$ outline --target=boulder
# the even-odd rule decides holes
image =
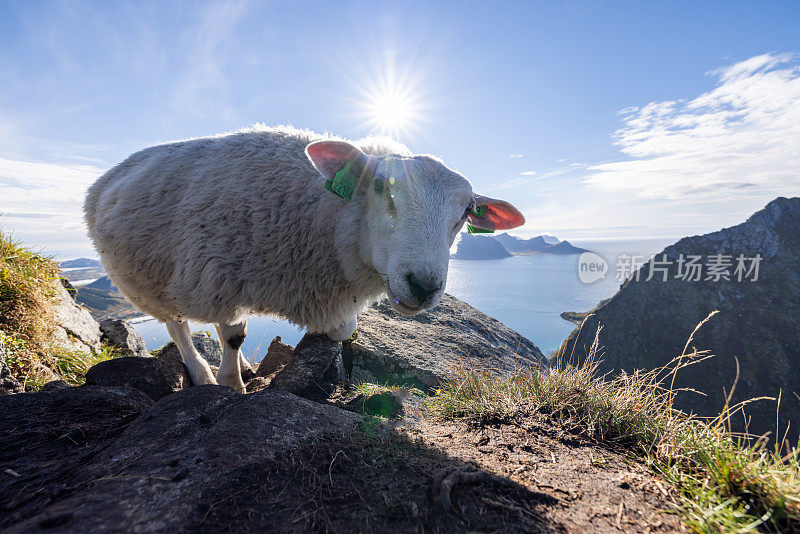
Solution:
[[[271,343],[266,354],[259,364],[256,372],[256,376],[265,378],[269,377],[280,369],[290,361],[293,355],[294,348],[282,342],[280,336],[276,336]]]
[[[195,347],[203,358],[211,365],[219,367],[221,360],[221,349],[219,344],[211,335],[206,332],[195,332],[190,336]],[[159,352],[159,356],[181,361],[180,354],[178,349],[174,342],[170,341]]]
[[[77,304],[61,281],[56,281],[53,285],[56,294],[53,303],[56,324],[52,336],[54,340],[63,346],[78,351],[87,351],[98,352],[101,347],[101,333],[99,325],[86,308]]]
[[[358,318],[358,336],[351,346],[354,362],[352,380],[416,387],[426,392],[442,383],[453,368],[463,364],[497,370],[514,370],[523,366],[548,365],[541,351],[529,340],[490,317],[452,296],[445,294],[439,305],[432,309],[414,316],[404,316],[394,311],[386,301],[375,304]]]
[[[324,334],[312,334],[306,333],[297,346],[290,360],[274,377],[270,383],[270,388],[285,390],[309,398],[316,398],[325,395],[331,391],[334,385],[344,379],[344,369],[341,362],[341,353],[342,343],[338,341],[332,341]]]
[[[700,350],[709,350],[715,357],[679,371],[675,383],[677,408],[704,416],[716,416],[724,406],[726,395],[737,382],[730,405],[760,396],[782,397],[777,425],[781,434],[790,420],[789,444],[796,445],[800,426],[800,403],[793,393],[800,390],[800,213],[800,198],[780,198],[773,201],[742,224],[704,235],[685,238],[666,248],[640,269],[639,276],[628,279],[615,296],[595,309],[581,329],[576,329],[566,341],[566,352],[585,360],[600,324],[599,345],[604,347],[598,370],[599,374],[650,370],[662,367],[681,354],[696,325],[714,311],[719,310],[695,335],[691,345]],[[748,431],[759,435],[776,430],[776,402],[759,401],[747,405],[745,411],[750,418]],[[698,281],[679,272],[679,261],[699,255],[701,267],[710,264],[716,255],[723,255],[730,265],[724,278],[717,279],[705,267]],[[739,255],[746,260],[761,255],[757,281],[753,272],[739,281],[736,271]],[[731,420],[734,431],[744,431],[746,426],[740,414]],[[690,388],[705,394],[701,395],[680,388]],[[752,268],[752,261],[745,261],[745,268]],[[654,276],[647,281],[652,266]]]
[[[307,401],[284,391],[268,390],[242,396],[225,387],[201,385],[164,398],[147,410],[148,398],[130,389],[74,388],[39,395],[17,395],[0,398],[0,463],[19,476],[0,476],[0,531],[14,533],[48,530],[59,532],[168,532],[236,530],[248,524],[247,514],[231,524],[209,523],[209,516],[238,505],[228,499],[263,486],[273,478],[284,476],[283,489],[292,479],[292,466],[300,470],[318,446],[352,433],[361,419],[358,415],[333,407]],[[323,481],[337,474],[334,455],[319,475]],[[307,523],[282,525],[272,523],[282,531],[307,529]],[[305,490],[302,485],[293,484],[288,490],[291,494]],[[279,487],[272,499],[282,499]],[[91,391],[84,399],[75,393]],[[9,402],[17,397],[24,397],[24,402]],[[339,462],[355,453],[348,452]],[[311,470],[307,476],[318,477]]]
[[[169,353],[158,357],[122,357],[103,361],[90,368],[86,375],[86,384],[95,386],[118,387],[128,387],[141,391],[153,400],[158,400],[170,394],[191,386],[191,380],[186,369],[179,356]]]
[[[145,342],[141,335],[126,321],[121,319],[106,319],[100,322],[101,340],[115,347],[121,352],[123,356],[150,356],[146,348]]]

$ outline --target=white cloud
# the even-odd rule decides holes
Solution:
[[[524,154],[514,153],[515,154],[510,154],[509,157],[513,159],[522,158],[524,157]]]
[[[588,168],[593,172],[587,182],[611,191],[627,191],[642,197],[672,199],[719,200],[744,194],[765,196],[794,195],[799,193],[800,145],[800,62],[796,56],[788,54],[765,54],[710,72],[718,80],[715,88],[690,100],[652,102],[638,109],[626,108],[625,126],[615,133],[616,143],[629,160],[594,165]]]
[[[33,248],[44,247],[47,252],[62,255],[91,254],[91,249],[82,220],[82,204],[86,189],[105,169],[92,165],[43,163],[0,158],[0,228]]]
[[[535,171],[526,171],[519,173],[524,176],[533,176],[537,174],[537,172]]]

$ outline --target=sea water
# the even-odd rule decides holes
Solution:
[[[597,252],[608,262],[609,267],[605,277],[591,284],[581,283],[578,274],[578,255],[552,255],[544,254],[515,256],[498,260],[450,260],[446,291],[481,311],[493,317],[529,339],[546,354],[557,349],[561,343],[574,329],[575,325],[561,318],[560,314],[566,311],[583,312],[591,310],[602,300],[614,296],[620,285],[616,270],[617,257],[622,254],[645,257],[659,252],[676,238],[663,239],[571,241],[573,245]],[[279,334],[283,342],[295,345],[303,335],[303,331],[288,322],[267,317],[251,317],[248,322],[248,334],[241,350],[250,361],[259,361],[264,355],[272,339]],[[170,338],[163,324],[152,319],[135,323],[134,327],[145,339],[148,349],[158,348],[168,342]],[[191,324],[192,331],[209,331],[215,335],[213,325]]]

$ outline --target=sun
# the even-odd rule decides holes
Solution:
[[[401,69],[393,62],[387,62],[370,69],[364,69],[364,73],[360,80],[354,80],[357,90],[358,97],[351,100],[357,109],[356,113],[363,121],[362,125],[372,133],[386,135],[400,139],[409,137],[412,133],[418,133],[422,122],[427,122],[427,111],[430,105],[426,103],[426,92],[422,89],[424,85],[423,76],[409,65]]]
[[[373,100],[369,105],[370,111],[379,129],[390,132],[401,130],[407,128],[412,117],[412,114],[409,103],[400,96],[396,94],[384,94],[375,96]]]

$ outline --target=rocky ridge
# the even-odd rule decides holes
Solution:
[[[715,310],[720,311],[697,332],[691,345],[701,350],[709,350],[716,357],[678,372],[675,388],[692,388],[703,393],[679,392],[676,399],[678,408],[706,416],[716,416],[724,406],[727,393],[736,385],[731,404],[762,396],[781,397],[777,434],[783,434],[791,420],[788,436],[789,444],[796,444],[800,425],[800,358],[800,235],[800,198],[778,198],[739,225],[701,236],[687,237],[668,247],[640,269],[638,279],[631,277],[615,296],[594,310],[581,329],[576,329],[566,341],[566,353],[585,358],[598,327],[602,324],[599,341],[602,348],[601,373],[631,372],[635,369],[657,369],[680,355],[695,326]],[[776,433],[776,402],[760,401],[747,405],[748,421],[737,415],[732,421],[734,430],[750,432],[759,435],[769,432],[774,441]],[[704,270],[699,280],[685,276],[688,271],[685,264],[691,256],[700,256],[706,264],[716,257],[731,264],[722,278]],[[747,259],[760,257],[756,281],[754,270],[740,281],[736,271],[737,259],[740,255]],[[745,261],[745,270],[752,269],[752,261]],[[652,267],[655,275],[647,281]]]

